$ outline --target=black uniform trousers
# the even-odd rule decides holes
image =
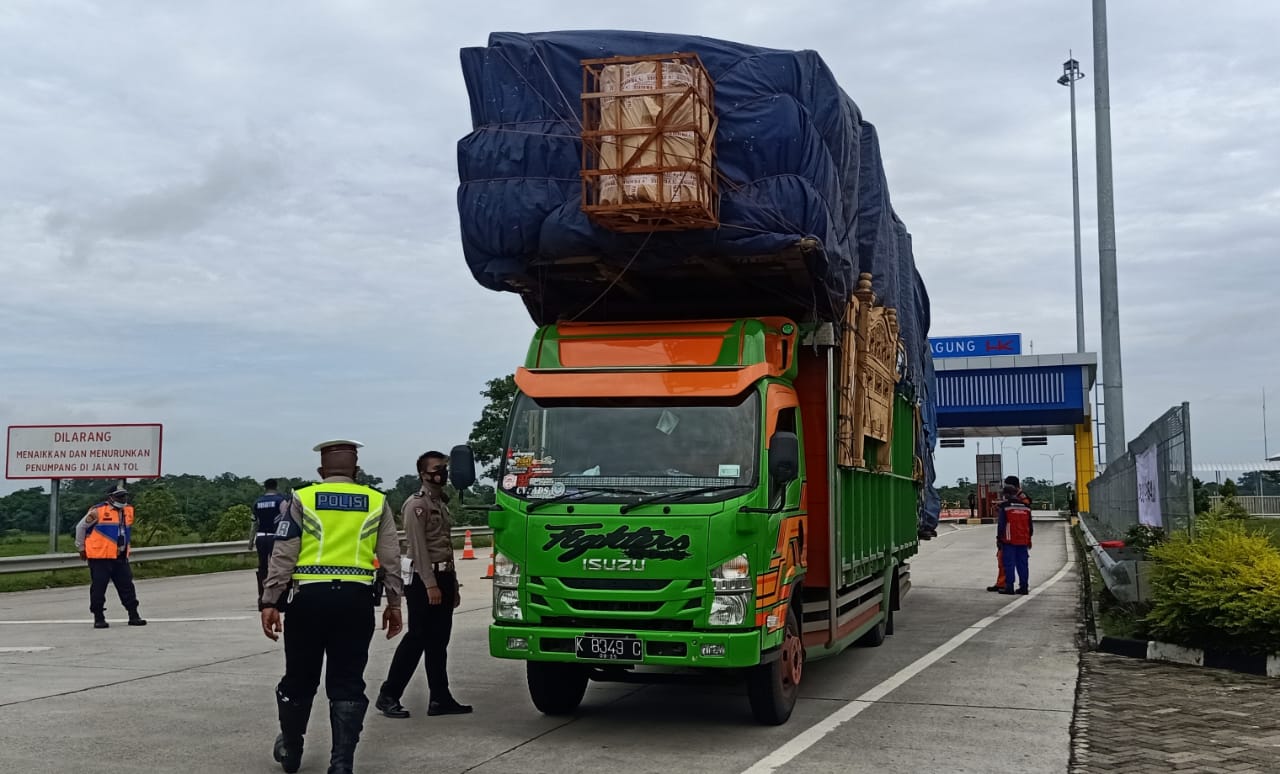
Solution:
[[[364,675],[375,625],[372,587],[367,584],[325,581],[301,585],[285,611],[283,629],[286,670],[278,690],[291,701],[309,706],[318,688],[323,667],[327,697],[331,701],[366,701]]]
[[[405,592],[409,618],[407,630],[397,648],[381,691],[383,695],[399,700],[420,661],[424,657],[430,700],[446,701],[451,697],[447,673],[447,649],[451,634],[454,607],[458,592],[457,576],[455,571],[438,571],[434,573],[441,595],[441,604],[430,605],[426,587],[416,570]]]
[[[257,582],[258,600],[262,599],[263,585],[268,573],[268,567],[274,544],[274,535],[273,534],[255,536],[255,544],[258,555]]]
[[[91,577],[90,598],[90,612],[96,616],[103,614],[105,606],[106,590],[109,583],[113,584],[124,608],[131,612],[137,610],[138,602],[131,569],[127,556],[114,559],[89,559],[88,564]]]

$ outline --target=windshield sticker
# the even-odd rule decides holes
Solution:
[[[518,477],[514,474],[506,474],[502,481],[502,488],[505,490],[510,490],[516,488],[518,481]]]
[[[668,436],[673,433],[680,421],[678,417],[667,409],[664,409],[657,424],[656,429]]]
[[[590,549],[609,548],[618,550],[631,559],[678,560],[690,557],[691,538],[689,534],[669,535],[665,530],[646,527],[633,531],[627,526],[620,526],[607,533],[587,531],[601,529],[604,524],[596,523],[564,525],[544,525],[550,533],[548,542],[542,547],[545,552],[557,547],[565,550],[557,557],[560,562],[570,562],[580,557]]]
[[[563,495],[567,491],[563,482],[552,482],[547,479],[532,479],[527,490],[527,496],[531,499],[549,499]]]
[[[718,476],[724,478],[738,478],[741,474],[741,466],[737,464],[720,464],[718,467]]]
[[[508,450],[507,459],[507,469],[509,473],[518,474],[551,475],[556,459],[548,455],[540,459],[535,452],[525,451]]]

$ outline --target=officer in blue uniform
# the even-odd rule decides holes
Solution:
[[[282,512],[282,504],[288,500],[277,491],[279,482],[272,477],[263,481],[264,493],[253,503],[254,527],[254,534],[250,542],[250,547],[258,552],[257,585],[257,595],[255,599],[261,599],[264,582],[266,578],[278,520]]]

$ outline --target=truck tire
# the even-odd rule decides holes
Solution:
[[[885,615],[874,627],[869,630],[857,640],[856,645],[863,647],[878,647],[884,643],[893,626],[893,613],[892,609],[886,608],[884,611]]]
[[[794,601],[789,605],[780,656],[773,662],[756,666],[749,673],[747,683],[750,706],[757,722],[767,725],[781,725],[789,719],[798,697],[805,659],[805,654],[797,607]]]
[[[551,662],[527,661],[526,666],[526,674],[531,700],[539,711],[548,715],[564,715],[573,713],[579,706],[584,696],[589,679],[588,670],[580,665]]]

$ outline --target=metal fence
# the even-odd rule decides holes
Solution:
[[[130,555],[131,562],[183,559],[211,556],[249,554],[252,550],[245,539],[227,542],[190,544],[132,548]],[[0,558],[0,574],[19,572],[45,571],[81,567],[86,564],[77,553],[51,553]],[[469,532],[473,537],[493,534],[492,528],[462,526],[451,529],[454,539],[463,537]],[[403,541],[403,531],[399,535]]]
[[[1265,496],[1249,495],[1239,495],[1233,499],[1251,515],[1262,517],[1280,517],[1280,496],[1269,495]],[[1211,508],[1218,506],[1224,499],[1220,496],[1211,496],[1210,501]]]
[[[1139,523],[1140,511],[1146,511],[1149,519],[1155,517],[1167,532],[1191,531],[1194,520],[1194,504],[1189,403],[1172,408],[1150,425],[1131,443],[1122,457],[1107,465],[1105,472],[1088,484],[1091,511],[1083,516],[1089,520],[1089,527],[1100,540],[1121,539],[1127,531]]]

